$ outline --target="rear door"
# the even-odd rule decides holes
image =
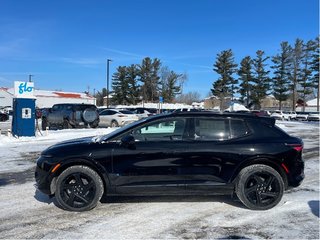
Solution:
[[[239,119],[202,117],[194,119],[195,136],[193,141],[188,142],[187,151],[188,158],[185,160],[188,164],[188,169],[187,167],[188,178],[186,182],[187,190],[189,192],[208,191],[208,189],[216,192],[223,191],[228,187],[228,182],[236,167],[246,156],[246,154],[250,149],[251,144],[246,143],[245,139],[250,133],[245,121]],[[231,184],[229,187],[232,188]]]

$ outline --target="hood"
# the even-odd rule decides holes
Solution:
[[[94,137],[83,137],[85,138],[81,138],[60,142],[51,146],[42,152],[42,155],[58,156],[68,154],[68,156],[73,155],[81,155],[90,149],[90,145],[95,144]]]

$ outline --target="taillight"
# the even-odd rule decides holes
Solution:
[[[291,147],[298,152],[301,152],[303,149],[303,144],[286,144],[286,145]]]

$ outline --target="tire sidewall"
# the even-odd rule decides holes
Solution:
[[[116,120],[112,120],[111,125],[112,129],[114,127],[118,127],[119,125],[117,121]]]
[[[55,195],[58,205],[62,208],[66,210],[73,211],[81,212],[82,211],[86,211],[96,207],[96,206],[100,200],[103,194],[104,188],[103,182],[100,176],[92,169],[86,166],[80,165],[76,165],[78,166],[72,166],[63,171],[57,178]],[[65,203],[61,197],[61,185],[62,183],[65,179],[67,177],[71,174],[75,173],[78,172],[88,176],[89,177],[95,182],[95,185],[96,189],[94,198],[91,203],[84,207],[80,208],[75,208],[70,206]]]
[[[247,207],[252,210],[267,210],[272,208],[278,204],[281,200],[285,189],[283,180],[281,176],[276,170],[269,166],[260,164],[255,164],[257,165],[252,165],[245,168],[241,170],[237,178],[236,185],[236,194],[242,203]],[[249,201],[246,196],[244,191],[245,187],[244,186],[248,179],[253,173],[258,173],[265,173],[272,174],[278,182],[279,184],[280,189],[280,193],[277,199],[272,203],[266,206],[257,206]]]

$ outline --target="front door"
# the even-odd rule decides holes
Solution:
[[[184,118],[176,118],[172,119],[163,119],[159,121],[148,123],[129,132],[119,137],[118,142],[113,149],[112,156],[113,169],[112,171],[113,181],[118,193],[139,194],[139,195],[148,193],[167,194],[181,192],[185,192],[185,181],[186,177],[184,169],[186,168],[185,161],[186,155],[186,141],[184,137],[187,133],[188,119]],[[134,143],[128,145],[120,143],[122,138],[131,134],[134,138]]]

